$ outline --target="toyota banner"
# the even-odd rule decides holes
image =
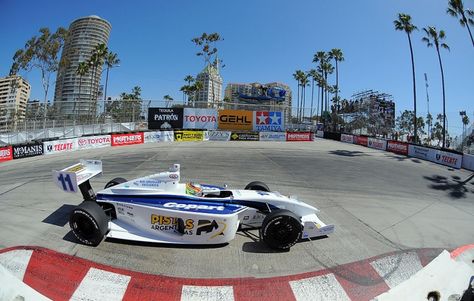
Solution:
[[[217,121],[218,115],[217,110],[213,109],[203,109],[189,108],[185,108],[184,111],[183,129],[200,129],[213,130],[217,129],[218,122]]]

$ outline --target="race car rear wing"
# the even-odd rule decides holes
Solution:
[[[63,169],[59,171],[53,170],[52,175],[54,183],[62,190],[66,192],[74,193],[81,192],[85,200],[91,200],[95,201],[95,194],[89,182],[89,179],[102,174],[102,162],[99,160],[80,160],[80,163],[75,164],[69,167]]]

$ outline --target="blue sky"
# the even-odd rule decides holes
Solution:
[[[441,113],[442,107],[440,72],[435,50],[427,47],[420,41],[423,36],[422,27],[432,25],[445,30],[451,51],[442,51],[446,83],[447,111],[450,132],[460,133],[462,127],[459,115],[459,110],[467,110],[470,120],[474,120],[474,51],[466,29],[461,27],[456,19],[445,14],[447,0],[359,0],[355,1],[323,0],[250,0],[228,1],[220,0],[128,1],[108,0],[56,1],[30,1],[0,0],[0,77],[8,74],[14,52],[42,27],[56,28],[60,26],[68,27],[75,18],[94,14],[106,19],[113,25],[108,47],[119,54],[122,67],[111,70],[108,95],[117,95],[137,85],[142,86],[143,98],[159,100],[167,93],[177,100],[181,98],[180,87],[184,84],[183,79],[187,74],[196,75],[203,67],[202,59],[195,56],[197,50],[190,40],[204,32],[219,32],[225,40],[218,45],[220,55],[226,66],[221,72],[225,82],[263,82],[279,81],[290,85],[295,95],[297,87],[292,75],[296,69],[308,70],[315,67],[311,59],[316,51],[341,47],[346,60],[340,64],[340,82],[341,96],[348,98],[357,91],[372,89],[392,94],[396,103],[397,112],[412,108],[413,104],[410,58],[406,34],[394,30],[393,21],[399,12],[409,13],[420,30],[413,35],[417,80],[418,114],[426,115],[426,96],[423,73],[428,73],[431,113]],[[42,99],[43,92],[38,71],[21,74],[32,84],[32,99]],[[474,8],[474,0],[464,0],[465,6]],[[50,91],[54,91],[54,76]]]

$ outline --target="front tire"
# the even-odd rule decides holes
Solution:
[[[254,181],[250,183],[243,189],[248,190],[254,190],[261,191],[270,192],[270,190],[268,186],[263,182],[259,181]]]
[[[104,189],[106,189],[123,183],[127,182],[127,180],[123,178],[119,177],[118,177],[116,178],[115,178],[111,180],[105,185]]]
[[[261,232],[261,238],[270,248],[278,250],[288,250],[300,240],[303,228],[299,218],[292,212],[288,210],[283,210],[279,209],[271,212],[266,216],[262,224]]]
[[[73,210],[70,216],[69,223],[73,233],[80,242],[86,245],[93,246],[97,246],[102,240],[108,229],[108,223],[109,219],[102,208],[95,202],[89,202],[83,202]]]

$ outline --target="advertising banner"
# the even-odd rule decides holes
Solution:
[[[6,146],[8,147],[0,147],[0,162],[5,161],[12,160],[13,158],[12,147],[10,146]]]
[[[111,136],[109,135],[103,135],[99,136],[83,137],[77,138],[78,150],[89,149],[99,148],[111,146]]]
[[[218,115],[218,128],[225,130],[253,130],[253,111],[235,110],[219,110]]]
[[[341,140],[339,141],[347,143],[352,143],[350,144],[354,143],[353,137],[354,137],[353,135],[343,134],[341,134]]]
[[[363,145],[364,146],[368,146],[368,138],[364,136],[354,136],[354,140],[355,144]]]
[[[286,141],[312,141],[312,133],[310,132],[287,132],[286,135]]]
[[[212,141],[228,141],[230,140],[231,132],[229,131],[210,131],[208,132],[209,140]]]
[[[165,142],[170,142],[174,141],[174,132],[172,131],[154,131],[152,132],[144,132],[144,143],[148,143]]]
[[[368,138],[368,147],[371,148],[382,150],[386,151],[387,142],[388,141],[380,139],[374,138]]]
[[[408,155],[408,143],[396,141],[388,141],[387,144],[387,151],[403,155]]]
[[[60,153],[68,152],[77,150],[77,139],[75,138],[73,139],[69,139],[59,140],[53,141],[43,142],[43,150],[45,155]]]
[[[148,113],[148,128],[151,129],[164,129],[164,130],[177,128],[178,129],[183,128],[183,108],[149,108]]]
[[[474,171],[474,155],[464,154],[462,160],[462,167],[468,170]]]
[[[259,140],[262,141],[286,141],[286,133],[284,132],[260,132],[259,135]]]
[[[145,133],[141,132],[140,133],[136,133],[118,134],[112,134],[111,137],[112,138],[111,145],[114,146],[122,146],[129,145],[142,144],[144,141],[144,134]]]
[[[259,133],[257,132],[232,132],[230,139],[232,141],[259,141]]]
[[[23,144],[16,145],[12,147],[13,151],[13,159],[17,159],[36,156],[41,155],[43,155],[44,151],[43,147],[43,143],[39,142],[35,143]]]
[[[203,141],[204,137],[204,132],[202,131],[188,131],[184,130],[182,131],[174,131],[174,141],[186,141],[184,142],[193,141]]]
[[[217,110],[213,109],[204,109],[188,108],[184,108],[184,118],[183,129],[203,129],[212,130],[217,129],[217,121],[218,115]]]
[[[324,131],[320,130],[316,131],[316,132],[315,136],[321,138],[325,137],[324,136]]]
[[[285,131],[284,122],[284,116],[283,112],[269,111],[256,111],[253,118],[254,122],[253,129],[256,131]]]
[[[433,157],[430,158],[430,161],[440,164],[452,167],[457,169],[461,168],[463,157],[461,154],[454,153],[442,151],[443,150],[433,150]]]
[[[432,149],[420,146],[412,145],[410,144],[408,147],[408,154],[410,157],[414,157],[425,160],[429,160],[430,157],[433,157],[433,153],[434,149]]]

